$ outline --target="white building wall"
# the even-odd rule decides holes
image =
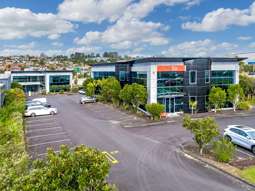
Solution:
[[[93,66],[91,70],[92,74],[94,72],[115,72],[115,65],[110,65],[108,66],[104,65],[102,66]]]
[[[155,64],[149,64],[151,65],[147,66],[149,69],[149,71],[147,73],[147,83],[148,99],[148,103],[157,103],[157,65]]]

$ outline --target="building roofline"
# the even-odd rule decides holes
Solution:
[[[109,63],[101,63],[91,65],[93,66],[109,66],[119,64],[125,64],[132,63],[136,64],[154,62],[182,62],[190,60],[199,59],[209,59],[213,62],[232,62],[241,61],[246,59],[248,58],[240,57],[148,57],[146,58],[142,58],[134,59],[126,61],[113,62]]]
[[[11,73],[71,73],[74,71],[72,70],[48,70],[36,71],[33,70],[29,71],[11,71]]]

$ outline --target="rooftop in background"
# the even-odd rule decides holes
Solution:
[[[124,61],[121,61],[109,63],[105,63],[93,64],[93,66],[102,65],[118,64],[133,63],[142,63],[159,62],[182,62],[190,60],[199,59],[211,59],[213,63],[214,62],[238,62],[247,59],[246,57],[150,57],[146,58],[141,58]]]
[[[6,72],[4,73],[0,73],[0,79],[6,79],[10,77],[10,72]]]
[[[60,73],[63,72],[61,73],[73,72],[73,70],[41,70],[37,71],[34,70],[30,71],[11,71],[11,73]]]

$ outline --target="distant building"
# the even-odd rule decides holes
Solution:
[[[72,79],[73,77],[72,70],[62,70],[60,71],[12,71],[11,74],[11,82],[17,82],[23,85],[23,90],[24,88],[25,93],[40,93],[44,91],[47,93],[51,92],[51,87],[54,86],[69,85],[71,88],[72,84]]]
[[[218,86],[226,90],[230,84],[239,84],[239,62],[244,58],[157,58],[153,57],[151,58],[145,58],[113,63],[94,64],[91,71],[93,79],[99,79],[113,76],[117,78],[122,85],[130,83],[138,83],[143,85],[146,87],[148,94],[148,103],[160,103],[165,105],[165,112],[169,113],[182,112],[188,113],[192,111],[189,105],[190,100],[197,101],[197,108],[198,112],[203,112],[207,111],[208,105],[208,95],[212,86]]]
[[[0,74],[0,107],[2,106],[4,99],[4,91],[8,89],[10,89],[11,85],[11,77],[10,73],[7,72],[3,74]]]
[[[236,54],[236,56],[244,58],[248,58],[242,61],[246,62],[244,63],[250,64],[254,64],[255,66],[255,52],[248,52],[246,53],[240,53]]]

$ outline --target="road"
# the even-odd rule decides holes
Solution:
[[[109,178],[109,182],[116,184],[120,191],[217,191],[244,191],[249,189],[246,186],[223,174],[211,169],[183,156],[179,151],[179,145],[186,141],[190,141],[191,137],[190,133],[182,128],[179,123],[162,126],[156,126],[144,128],[135,128],[125,129],[120,127],[120,123],[123,118],[123,113],[97,104],[82,105],[78,104],[79,96],[75,95],[73,96],[49,96],[48,99],[50,103],[58,108],[59,114],[55,116],[58,124],[61,126],[71,141],[73,145],[84,144],[88,146],[97,148],[110,154],[119,162],[112,165]],[[251,117],[249,120],[240,118],[226,120],[222,119],[218,121],[221,126],[225,126],[230,123],[238,123],[245,122],[246,125],[254,124],[255,120]]]

